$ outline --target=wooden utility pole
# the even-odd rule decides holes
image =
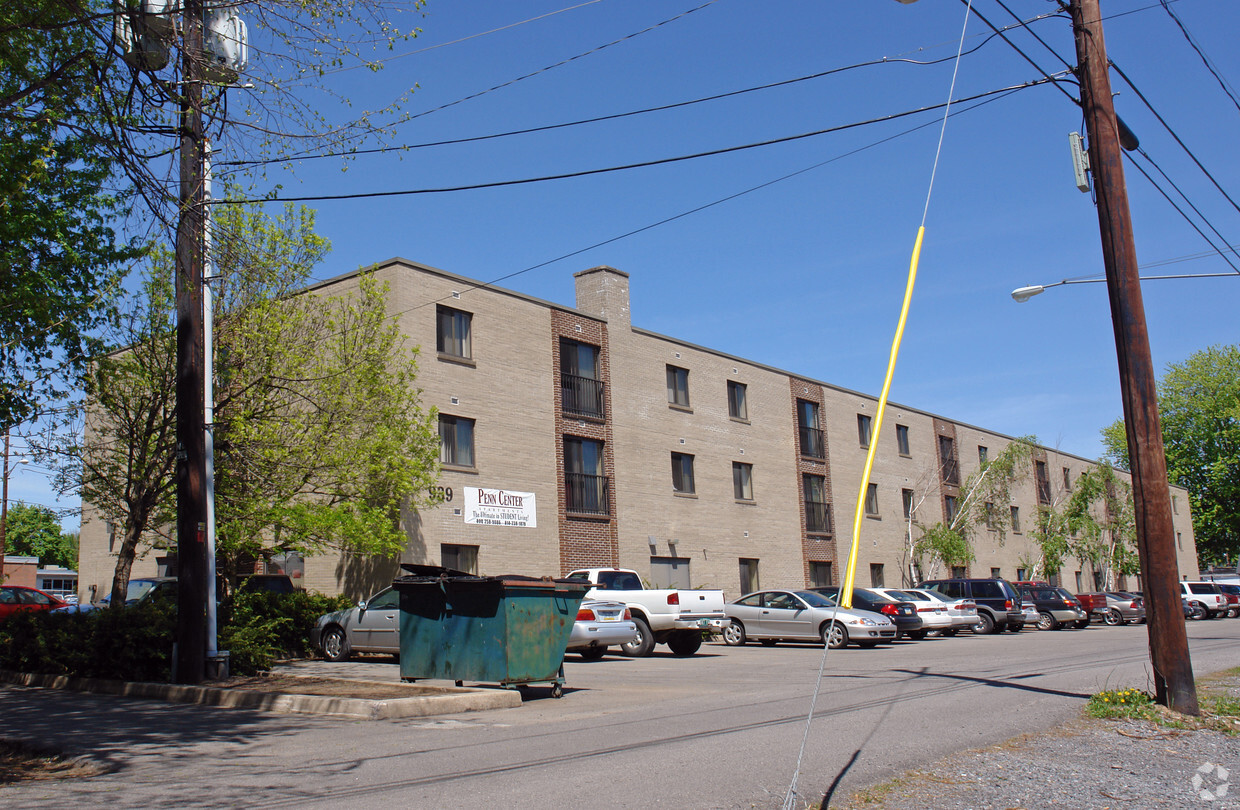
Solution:
[[[198,684],[205,678],[206,621],[206,577],[205,436],[204,397],[203,272],[204,206],[203,159],[204,134],[202,117],[204,30],[203,0],[185,0],[183,16],[183,36],[180,55],[182,70],[180,90],[179,151],[180,162],[179,217],[176,244],[177,369],[176,390],[177,435],[177,560],[178,594],[177,649],[174,665],[176,682]]]
[[[1082,104],[1088,133],[1089,149],[1116,345],[1134,498],[1137,540],[1157,701],[1182,714],[1198,715],[1199,711],[1182,612],[1167,469],[1156,395],[1156,382],[1151,358],[1123,168],[1119,129],[1113,104],[1098,0],[1070,0],[1077,55]]]

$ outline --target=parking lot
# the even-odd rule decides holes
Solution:
[[[117,767],[112,775],[58,785],[54,791],[34,784],[5,788],[9,802],[31,807],[78,801],[145,805],[443,806],[468,803],[504,807],[777,807],[793,776],[823,655],[821,644],[727,647],[711,642],[696,656],[679,659],[661,651],[644,660],[609,656],[598,662],[567,661],[565,695],[553,700],[547,687],[530,687],[520,708],[404,720],[359,722],[177,705],[41,690],[4,689],[0,736],[33,738],[86,747]],[[798,781],[803,795],[819,798],[833,788],[843,793],[957,751],[1052,727],[1077,714],[1089,693],[1122,685],[1147,686],[1148,640],[1144,626],[1093,626],[1088,629],[935,639],[829,652]],[[1240,665],[1240,620],[1216,620],[1188,624],[1195,670],[1207,672]],[[391,657],[340,664],[316,662],[299,666],[351,677],[399,679]]]

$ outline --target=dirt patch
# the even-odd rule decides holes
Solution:
[[[4,740],[0,740],[0,785],[10,784],[22,781],[47,780],[89,777],[106,772],[102,767],[74,758],[68,758],[58,752],[32,747],[22,743]]]

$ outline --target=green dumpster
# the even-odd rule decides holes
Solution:
[[[433,679],[495,683],[505,687],[536,683],[551,683],[553,697],[561,697],[564,680],[562,662],[578,608],[591,584],[576,580],[561,580],[510,575],[481,577],[441,568],[402,564],[411,573],[392,582],[399,595],[400,673],[402,680]]]

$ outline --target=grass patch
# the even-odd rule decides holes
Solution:
[[[1133,719],[1154,720],[1157,716],[1153,696],[1146,692],[1133,688],[1107,690],[1094,694],[1089,698],[1085,712],[1092,717],[1104,719]]]

